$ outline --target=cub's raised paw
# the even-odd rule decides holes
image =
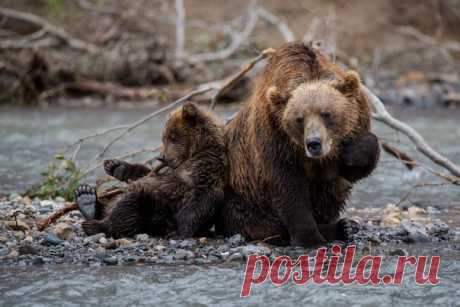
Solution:
[[[350,241],[353,239],[353,235],[357,233],[361,230],[361,225],[357,222],[353,220],[346,218],[342,218],[342,219],[338,221],[338,225],[337,229],[338,233],[338,238],[341,240],[346,241]]]
[[[109,159],[103,161],[103,166],[105,171],[107,175],[114,177],[119,180],[123,182],[124,176],[124,174],[126,166],[126,162],[116,159]]]
[[[97,198],[95,189],[91,186],[87,184],[82,184],[75,190],[75,198],[79,209],[83,216],[87,219],[94,219],[96,214],[96,204]]]

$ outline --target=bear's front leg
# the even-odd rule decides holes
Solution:
[[[373,133],[369,132],[352,142],[344,143],[339,158],[339,175],[353,183],[370,175],[377,165],[380,154],[380,145],[377,137]]]
[[[310,203],[299,199],[295,199],[291,198],[291,202],[282,204],[280,208],[281,210],[281,217],[288,230],[290,241],[290,245],[293,246],[309,247],[326,243],[324,236],[320,232],[312,212]]]
[[[338,240],[339,241],[348,241],[351,239],[352,235],[356,233],[360,230],[361,226],[355,221],[347,218],[343,218],[339,220],[328,224],[319,224],[318,226],[321,233],[329,242]]]
[[[115,178],[120,181],[128,183],[139,179],[145,176],[151,172],[151,169],[144,165],[140,164],[131,164],[127,162],[121,160],[115,159],[111,159],[107,160],[104,160],[103,164],[105,172],[109,175]]]

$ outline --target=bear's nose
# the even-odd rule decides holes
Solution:
[[[317,156],[320,155],[322,150],[322,146],[320,138],[314,137],[316,138],[311,138],[306,140],[308,141],[306,143],[308,152],[313,156]]]

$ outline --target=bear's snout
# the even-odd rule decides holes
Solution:
[[[321,155],[322,151],[322,146],[321,139],[317,137],[312,137],[314,138],[308,138],[306,141],[307,156],[312,157],[317,157]]]

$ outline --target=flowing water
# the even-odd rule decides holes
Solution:
[[[441,243],[437,244],[416,244],[404,247],[413,255],[440,255],[442,260],[439,275],[441,282],[438,286],[419,286],[411,279],[406,279],[402,286],[314,285],[296,286],[292,282],[278,288],[268,283],[254,288],[249,298],[243,299],[239,297],[245,265],[237,264],[215,266],[173,265],[98,267],[74,267],[62,265],[43,267],[16,268],[0,267],[0,305],[5,306],[52,306],[101,305],[105,306],[152,305],[237,306],[249,304],[256,305],[292,305],[296,304],[324,306],[335,305],[368,306],[401,305],[429,305],[458,306],[460,297],[460,248],[458,243]],[[32,184],[40,181],[40,173],[51,162],[54,155],[63,151],[79,138],[105,128],[133,122],[147,113],[146,109],[80,108],[65,108],[39,109],[2,107],[0,113],[0,193],[22,192]],[[426,186],[409,192],[416,183],[427,183],[440,182],[439,178],[416,171],[408,171],[401,164],[385,154],[381,159],[380,166],[372,177],[358,184],[354,190],[349,206],[363,210],[367,208],[382,208],[389,202],[398,203],[403,199],[418,206],[437,210],[439,217],[453,228],[460,227],[460,188],[447,185]],[[413,109],[395,113],[420,131],[434,148],[441,152],[460,165],[460,112],[456,110],[432,110]],[[123,139],[110,151],[108,156],[128,152],[141,147],[158,145],[164,117],[150,121]],[[79,165],[89,167],[94,164],[93,157],[111,137],[93,140],[82,146],[78,159]],[[379,135],[408,151],[417,159],[426,161],[412,150],[405,138],[378,124],[374,128]],[[235,111],[234,106],[217,110],[222,117],[227,117]],[[390,270],[391,259],[385,261],[383,267]]]

